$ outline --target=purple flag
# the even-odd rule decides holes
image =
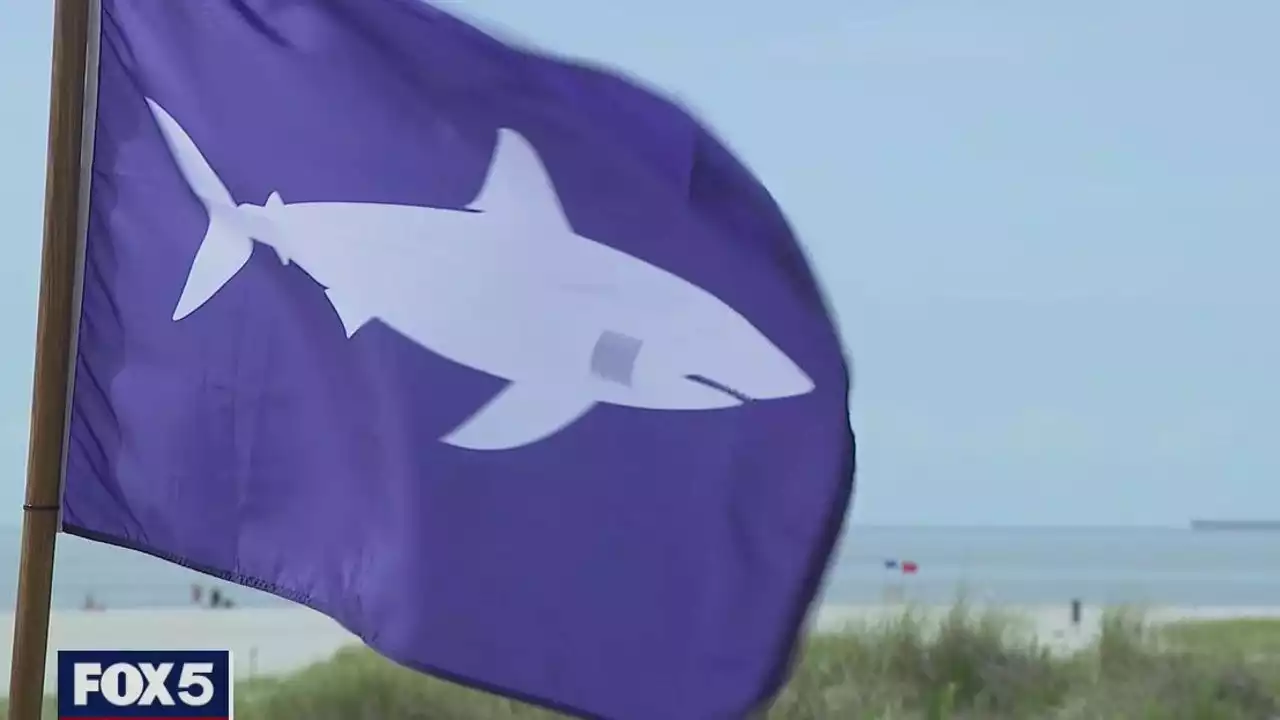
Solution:
[[[848,372],[839,339],[801,251],[768,193],[709,132],[680,108],[618,75],[517,49],[415,0],[103,0],[90,209],[64,498],[64,531],[154,555],[307,605],[336,619],[385,656],[421,671],[576,714],[629,720],[739,718],[776,692],[842,522],[853,484],[854,449],[847,408]]]

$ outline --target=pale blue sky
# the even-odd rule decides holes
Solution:
[[[617,64],[669,89],[702,113],[764,178],[794,221],[839,314],[856,366],[854,416],[861,446],[861,474],[853,515],[860,523],[1181,524],[1191,515],[1280,516],[1280,382],[1280,319],[1280,138],[1280,46],[1274,42],[1280,7],[1274,0],[1014,3],[1008,0],[794,0],[786,4],[736,0],[468,0],[445,3],[559,50]],[[0,484],[0,523],[18,517],[26,444],[42,193],[51,2],[13,2],[5,2],[0,39],[0,316]]]

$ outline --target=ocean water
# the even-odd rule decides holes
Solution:
[[[1196,606],[1280,606],[1280,532],[1194,532],[1188,529],[1102,528],[1005,529],[1001,528],[853,528],[847,535],[828,581],[826,597],[830,602],[874,602],[895,591],[909,599],[927,603],[948,603],[961,594],[978,601],[1013,604],[1058,604],[1077,598],[1091,605],[1122,604]],[[920,566],[914,576],[884,569],[884,559],[913,560]]]
[[[1021,604],[1059,604],[1078,598],[1089,604],[1123,603],[1216,606],[1280,606],[1280,532],[1195,532],[1179,529],[1123,529],[886,528],[850,526],[826,581],[825,602],[863,605],[895,596],[922,603],[948,603],[962,594],[976,601]],[[286,605],[284,601],[254,590],[232,586],[145,555],[60,535],[55,573],[54,605],[61,608],[81,607],[87,594],[108,607],[177,606],[189,604],[191,584],[216,585],[241,606]],[[18,553],[18,530],[0,528],[0,593],[10,609],[14,601]],[[916,562],[919,571],[911,575],[884,568],[886,559]]]

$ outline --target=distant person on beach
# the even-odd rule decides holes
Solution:
[[[230,609],[234,607],[234,603],[228,598],[223,595],[220,589],[215,588],[211,590],[209,604],[211,608]]]
[[[195,605],[201,605],[203,594],[203,587],[198,584],[193,584],[191,587],[191,602]]]

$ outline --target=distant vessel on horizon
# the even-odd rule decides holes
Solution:
[[[1191,524],[1192,531],[1249,531],[1280,532],[1280,519],[1274,520],[1225,520],[1203,519],[1192,519]]]

